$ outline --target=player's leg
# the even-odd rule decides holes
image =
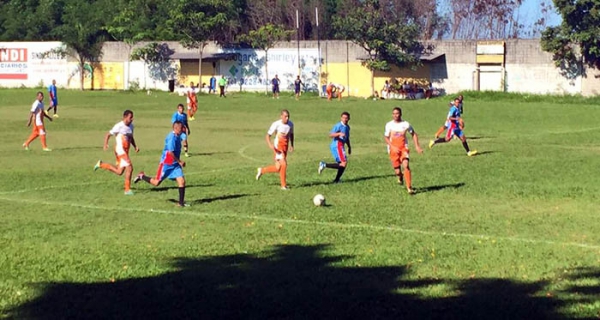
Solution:
[[[434,139],[438,139],[441,134],[449,127],[445,124],[446,125],[441,126],[437,131],[435,134]]]
[[[460,139],[462,143],[463,147],[467,153],[467,156],[472,156],[478,153],[477,152],[476,150],[470,150],[469,146],[467,142],[466,137],[462,131],[463,130],[457,129],[460,132],[457,132],[457,135]]]
[[[393,167],[396,177],[397,175],[397,180],[399,184],[403,184],[403,177],[401,167],[402,163],[400,157],[400,153],[396,152],[390,150],[390,154],[389,154],[392,167]]]
[[[337,173],[335,178],[333,182],[335,183],[339,183],[342,176],[343,175],[346,168],[347,162],[347,158],[345,154],[345,149],[344,151],[343,147],[338,146],[336,161],[338,165]]]
[[[188,145],[188,135],[187,128],[184,127],[184,131],[180,136],[181,139],[185,157],[189,157],[188,150],[189,150]]]
[[[132,177],[133,167],[134,166],[130,165],[126,167],[124,171],[125,175],[124,182],[124,194],[127,195],[133,195],[133,193],[131,190],[131,181]]]
[[[179,196],[179,200],[177,205],[180,207],[184,207],[187,206],[185,202],[185,179],[182,174],[182,176],[178,177],[175,179],[178,185]]]
[[[280,185],[282,190],[286,190],[288,189],[286,177],[287,173],[287,161],[285,155],[281,158],[282,159],[277,160],[277,166],[279,167],[280,181]]]
[[[403,174],[406,185],[407,190],[409,194],[414,194],[415,192],[413,188],[412,187],[412,177],[410,168],[409,163],[409,158],[408,151],[404,151],[403,154],[402,164],[403,170]]]
[[[164,179],[169,175],[171,170],[170,166],[165,166],[165,165],[161,163],[158,168],[155,177],[151,177],[146,175],[143,171],[138,174],[134,180],[134,183],[137,183],[142,180],[154,186],[159,186]]]
[[[39,136],[38,129],[34,124],[32,131],[32,132],[28,138],[23,144],[23,148],[26,150],[29,150],[29,146],[32,141],[36,139]]]
[[[52,150],[47,147],[46,133],[45,128],[42,126],[38,126],[37,129],[40,139],[42,146],[43,151],[50,151]]]
[[[280,162],[278,160],[282,158],[282,153],[278,152],[275,152],[275,164],[270,166],[257,168],[257,172],[256,179],[258,181],[263,174],[272,173],[276,173],[280,172],[281,166]]]

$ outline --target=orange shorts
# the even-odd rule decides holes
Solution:
[[[392,165],[394,169],[399,168],[401,167],[402,161],[410,159],[409,158],[409,150],[407,149],[400,149],[399,151],[395,152],[391,150],[390,150],[389,154],[391,162]]]
[[[41,136],[46,134],[45,129],[43,125],[40,126],[34,125],[32,131],[38,135]]]

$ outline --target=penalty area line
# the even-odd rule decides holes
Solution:
[[[572,242],[564,242],[513,237],[494,236],[479,234],[460,233],[439,231],[432,231],[402,228],[395,226],[387,226],[360,224],[333,222],[321,222],[317,221],[270,217],[266,216],[249,215],[223,212],[217,213],[210,213],[197,211],[193,211],[182,208],[180,210],[148,209],[144,209],[117,207],[110,207],[61,202],[55,202],[25,199],[13,199],[4,197],[0,197],[0,201],[16,202],[60,206],[87,209],[113,211],[125,211],[143,213],[154,213],[193,216],[217,219],[223,218],[259,220],[270,222],[285,223],[303,225],[314,225],[332,228],[346,228],[370,230],[378,230],[402,233],[423,235],[473,239],[482,240],[503,241],[521,243],[540,244],[552,246],[565,246],[596,250],[600,250],[600,245],[596,245]]]

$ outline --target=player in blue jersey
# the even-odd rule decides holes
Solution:
[[[462,144],[466,151],[468,156],[472,156],[478,153],[476,150],[470,150],[463,131],[464,125],[459,107],[459,98],[455,98],[454,103],[450,108],[447,118],[448,126],[447,132],[445,137],[430,141],[429,146],[430,150],[436,143],[444,143],[449,141],[455,136],[459,138],[462,142]]]
[[[47,115],[52,108],[54,112],[53,116],[55,118],[59,117],[57,113],[58,100],[57,93],[56,80],[52,80],[52,85],[48,86],[48,90],[50,99],[50,103],[49,107],[46,112]]]
[[[299,100],[301,90],[301,86],[303,83],[299,76],[296,77],[298,78],[294,81],[294,85],[295,99],[298,100]]]
[[[183,129],[183,124],[177,121],[172,124],[173,131],[167,135],[162,155],[160,161],[156,176],[152,178],[148,176],[143,172],[140,172],[134,180],[134,184],[141,180],[145,181],[154,186],[159,186],[165,178],[166,179],[174,180],[177,182],[179,191],[179,200],[177,205],[181,207],[189,206],[184,202],[185,194],[185,180],[182,167],[185,167],[185,162],[180,159],[181,149],[181,136]]]
[[[341,119],[339,123],[335,124],[330,132],[329,136],[332,140],[330,147],[331,152],[336,163],[326,163],[322,160],[319,164],[318,171],[320,175],[325,168],[337,169],[337,174],[333,182],[338,184],[347,166],[347,159],[345,149],[346,144],[348,147],[348,154],[351,155],[350,131],[350,127],[348,123],[350,119],[350,114],[344,111],[341,115]]]
[[[185,157],[189,157],[188,150],[188,137],[191,132],[188,124],[188,120],[187,115],[184,111],[184,107],[183,104],[178,104],[177,111],[173,114],[171,122],[174,123],[177,121],[181,122],[183,126],[182,132],[180,136],[181,138]]]

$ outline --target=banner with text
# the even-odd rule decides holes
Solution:
[[[41,84],[48,85],[54,78],[58,81],[64,79],[68,73],[67,58],[57,53],[53,53],[53,49],[58,49],[63,47],[62,42],[0,42],[0,86],[12,87],[24,85],[29,87]]]

